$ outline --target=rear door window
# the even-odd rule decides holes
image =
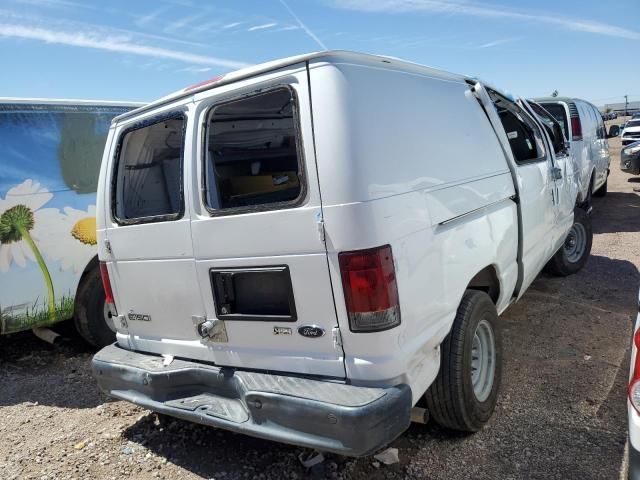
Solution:
[[[542,105],[546,111],[547,111],[559,122],[564,134],[565,138],[569,138],[568,133],[568,123],[565,109],[563,105],[558,103],[543,103]]]
[[[113,188],[113,208],[114,216],[120,224],[165,220],[179,218],[184,210],[182,179],[182,170],[184,146],[184,127],[187,120],[181,113],[125,130],[121,137],[118,149],[119,153],[115,171],[115,188]]]
[[[303,199],[304,183],[296,103],[292,89],[280,87],[270,91],[237,99],[214,106],[207,115],[207,128],[204,167],[204,182],[205,204],[211,214],[226,214],[240,211],[272,209],[295,205]]]

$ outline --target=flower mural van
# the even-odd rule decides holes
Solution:
[[[97,258],[95,208],[97,183],[101,158],[112,118],[142,104],[111,102],[0,99],[0,333],[4,334],[49,325],[73,317],[80,334],[89,342],[97,346],[108,344],[115,338],[104,298]]]

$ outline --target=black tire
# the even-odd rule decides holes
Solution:
[[[104,317],[105,307],[105,295],[101,279],[99,268],[96,267],[89,271],[81,281],[75,301],[75,311],[74,320],[76,328],[82,338],[94,347],[101,348],[115,342],[115,334],[109,327],[106,322]]]
[[[593,196],[601,198],[602,197],[606,196],[608,192],[608,174],[606,179],[604,183],[597,191],[593,192]]]
[[[574,224],[562,247],[557,251],[545,267],[545,271],[556,276],[567,276],[576,273],[584,267],[589,257],[592,245],[593,236],[591,220],[588,214],[581,208],[574,209]],[[582,228],[585,236],[585,244],[581,254],[577,259],[570,258],[568,243],[575,228]]]
[[[495,409],[501,379],[502,363],[502,344],[497,312],[491,298],[483,291],[467,290],[464,294],[456,315],[452,329],[441,345],[441,363],[438,375],[425,394],[426,403],[431,417],[442,427],[465,432],[476,432],[489,420]],[[490,392],[485,400],[479,401],[474,390],[472,379],[472,349],[475,332],[482,319],[486,321],[492,328],[495,347],[495,370]]]

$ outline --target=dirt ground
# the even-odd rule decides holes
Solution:
[[[495,416],[481,432],[471,436],[452,434],[433,425],[414,425],[392,445],[399,449],[400,463],[386,467],[369,458],[355,460],[332,455],[308,472],[296,458],[304,450],[166,418],[123,402],[109,400],[98,391],[89,371],[91,352],[65,325],[72,341],[69,347],[55,348],[26,333],[0,337],[0,479],[79,479],[89,478],[182,479],[351,478],[372,480],[386,478],[464,479],[619,479],[626,438],[626,385],[632,324],[635,315],[640,273],[640,196],[632,191],[640,180],[619,172],[620,139],[610,140],[612,156],[608,196],[594,199],[593,219],[594,237],[592,255],[585,269],[571,278],[554,278],[541,274],[521,301],[509,308],[502,317],[504,324],[505,364],[502,390]]]

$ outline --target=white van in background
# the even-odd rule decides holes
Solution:
[[[324,52],[289,58],[241,70],[183,90],[114,120],[103,159],[98,196],[98,246],[108,303],[116,321],[117,343],[99,351],[91,366],[101,388],[110,395],[170,415],[255,436],[353,456],[370,454],[402,433],[409,425],[413,406],[427,407],[432,418],[445,427],[470,432],[479,430],[491,418],[497,399],[502,363],[499,314],[522,295],[544,267],[559,276],[577,272],[588,260],[592,238],[590,218],[576,203],[575,161],[557,154],[547,129],[522,104],[475,80],[396,59],[348,52]]]
[[[607,189],[610,159],[607,137],[603,119],[597,107],[587,101],[575,98],[559,97],[548,97],[534,99],[558,120],[570,145],[571,154],[576,162],[578,168],[579,192],[578,201],[589,211],[592,194],[599,197],[606,195]]]

